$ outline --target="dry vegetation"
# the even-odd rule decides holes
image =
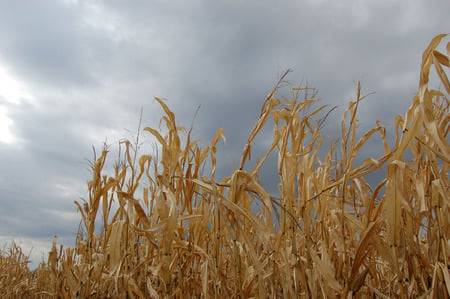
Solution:
[[[81,215],[83,228],[78,235],[75,248],[58,247],[55,240],[47,261],[31,273],[27,266],[27,256],[14,244],[0,256],[0,297],[73,298],[135,297],[296,298],[350,297],[365,298],[408,298],[413,297],[448,298],[450,293],[450,196],[449,187],[450,148],[448,142],[450,126],[449,100],[450,84],[445,71],[449,66],[450,42],[444,54],[435,49],[446,35],[439,35],[433,39],[423,55],[418,92],[404,116],[398,116],[395,121],[396,144],[388,145],[385,130],[380,124],[357,138],[357,111],[362,99],[359,86],[356,99],[350,103],[342,118],[340,139],[319,158],[319,148],[323,148],[325,137],[320,133],[321,121],[318,115],[326,112],[325,106],[315,107],[317,100],[307,96],[301,101],[296,100],[298,93],[308,94],[305,88],[292,88],[292,98],[275,99],[278,84],[264,102],[260,116],[251,132],[241,157],[239,168],[228,177],[218,181],[215,176],[217,144],[224,135],[220,128],[208,147],[201,149],[187,132],[183,143],[174,115],[164,102],[156,98],[166,114],[161,119],[166,133],[150,128],[143,129],[154,136],[160,145],[160,158],[138,154],[136,143],[122,142],[123,158],[116,164],[112,175],[105,175],[103,170],[108,152],[106,148],[92,165],[92,179],[88,182],[89,198],[76,204]],[[274,121],[273,143],[253,169],[247,169],[246,164],[250,157],[252,141],[270,118]],[[273,198],[258,182],[258,172],[271,152],[278,153],[279,195]],[[358,164],[355,157],[367,140],[379,136],[385,151]],[[379,185],[371,186],[366,182],[367,175],[384,166],[386,175]],[[428,89],[429,74],[435,69],[443,91]],[[201,167],[208,161],[211,167],[208,177],[201,175]],[[405,161],[406,151],[412,158]],[[259,201],[259,208],[255,208],[254,201]]]

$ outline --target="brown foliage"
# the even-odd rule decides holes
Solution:
[[[363,98],[358,87],[356,99],[350,103],[342,118],[340,141],[331,145],[326,155],[320,159],[319,150],[324,143],[319,116],[326,106],[314,107],[318,99],[308,97],[306,88],[292,88],[292,98],[275,99],[278,83],[265,101],[260,116],[252,130],[243,151],[239,168],[226,178],[216,182],[215,174],[217,145],[225,133],[220,128],[209,146],[201,150],[188,131],[184,145],[173,113],[162,100],[156,98],[166,114],[160,119],[167,129],[166,134],[148,127],[143,130],[154,136],[160,145],[161,160],[146,154],[139,156],[137,143],[123,142],[124,160],[114,166],[114,174],[107,176],[103,171],[108,152],[106,148],[92,166],[93,177],[88,183],[89,197],[84,203],[76,202],[85,232],[78,235],[75,248],[57,248],[55,241],[47,263],[43,263],[31,274],[27,267],[27,259],[15,244],[8,253],[2,253],[0,261],[0,287],[3,297],[69,298],[142,297],[152,298],[231,297],[287,298],[358,297],[406,298],[420,296],[446,298],[450,293],[449,256],[450,252],[450,198],[449,186],[450,149],[448,141],[450,128],[449,99],[450,84],[444,70],[449,70],[449,42],[446,55],[435,50],[445,35],[439,35],[434,38],[424,52],[418,92],[404,116],[397,116],[395,124],[397,137],[392,149],[386,140],[385,129],[379,124],[357,139],[357,110]],[[275,151],[278,155],[279,197],[271,196],[258,182],[258,172],[270,153]],[[252,170],[246,170],[245,165],[250,157],[252,142],[269,119],[274,121],[273,143]],[[385,150],[379,157],[371,157],[358,164],[355,158],[365,143],[378,133]],[[369,186],[366,176],[383,166],[387,169],[386,178],[377,186]],[[434,66],[445,92],[429,89],[428,81]],[[212,172],[209,177],[202,176],[201,168],[209,158]],[[259,210],[251,206],[254,201],[263,202]],[[412,160],[404,160],[407,150],[413,154]],[[305,98],[298,102],[297,92],[304,92]],[[273,223],[277,212],[279,223]]]

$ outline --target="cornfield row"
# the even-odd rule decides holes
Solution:
[[[308,97],[298,101],[298,93],[308,94],[306,88],[292,88],[292,98],[276,98],[279,83],[268,96],[244,147],[239,166],[230,176],[220,180],[216,179],[216,153],[224,132],[220,128],[209,146],[201,148],[188,131],[183,139],[174,114],[161,99],[155,98],[165,112],[160,121],[167,129],[144,128],[143,131],[155,137],[160,147],[160,157],[139,153],[137,144],[127,141],[120,144],[124,157],[114,165],[114,174],[106,175],[104,169],[108,152],[106,147],[92,165],[92,178],[88,183],[89,198],[75,203],[83,221],[74,248],[64,248],[54,243],[47,260],[34,271],[29,271],[27,257],[15,243],[0,257],[0,290],[2,298],[82,298],[133,297],[152,298],[237,298],[296,298],[351,297],[408,298],[413,297],[448,298],[450,294],[449,256],[450,252],[450,147],[448,142],[450,126],[449,100],[450,86],[446,73],[449,67],[450,42],[444,55],[436,49],[446,35],[437,35],[423,54],[418,92],[405,115],[395,118],[396,141],[392,146],[387,143],[385,129],[380,123],[357,138],[357,110],[363,99],[358,88],[356,99],[350,103],[341,120],[341,135],[338,141],[324,150],[325,138],[320,131],[326,106],[317,106],[317,99]],[[261,185],[257,175],[272,152],[278,153],[279,196],[272,196]],[[273,122],[273,141],[266,154],[251,168],[246,166],[251,154],[252,142],[271,118]],[[355,158],[367,141],[377,135],[384,146],[384,152],[359,163]],[[383,166],[387,176],[376,186],[370,186],[365,178]],[[429,89],[429,77],[434,68],[444,91]],[[209,162],[208,176],[202,176],[202,166]],[[406,153],[413,158],[405,161]]]

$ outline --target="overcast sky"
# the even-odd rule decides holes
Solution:
[[[151,99],[156,96],[168,99],[167,103],[175,112],[180,124],[189,127],[200,104],[200,109],[195,119],[193,134],[205,144],[209,142],[217,129],[223,126],[228,143],[219,145],[219,175],[229,175],[232,168],[232,159],[238,161],[247,136],[260,111],[262,103],[284,70],[294,70],[287,78],[294,86],[302,82],[316,88],[322,103],[339,106],[325,128],[330,133],[337,128],[342,113],[350,100],[354,99],[357,82],[361,81],[364,94],[372,93],[360,108],[361,129],[373,127],[377,118],[392,127],[396,114],[405,112],[417,89],[422,52],[434,35],[450,31],[450,0],[362,1],[186,1],[1,1],[0,8],[0,249],[14,239],[31,255],[34,264],[39,262],[50,246],[54,235],[58,235],[58,242],[72,246],[80,218],[72,201],[87,197],[86,183],[90,176],[87,159],[93,159],[92,145],[100,151],[105,140],[114,147],[121,138],[131,138],[136,130],[141,106],[144,110],[143,126],[156,127],[163,110]],[[382,148],[375,144],[367,150],[368,155],[381,155]]]

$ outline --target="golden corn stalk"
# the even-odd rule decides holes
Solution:
[[[340,141],[332,144],[323,158],[319,156],[325,137],[320,132],[322,121],[318,116],[326,107],[315,107],[317,99],[307,96],[307,88],[292,88],[292,98],[276,98],[279,82],[264,102],[260,116],[251,131],[243,151],[238,169],[220,181],[216,181],[216,153],[220,138],[225,139],[223,129],[218,130],[210,145],[201,149],[188,131],[184,144],[174,114],[161,99],[155,98],[166,114],[161,119],[167,130],[164,134],[152,128],[142,130],[155,137],[160,146],[160,160],[148,154],[139,155],[137,146],[128,141],[119,144],[125,154],[122,160],[115,164],[113,175],[106,175],[103,170],[109,152],[105,149],[92,165],[92,178],[88,183],[89,198],[84,202],[75,202],[82,219],[82,229],[77,236],[75,248],[56,247],[56,238],[47,260],[31,273],[27,265],[28,257],[14,244],[0,255],[0,290],[2,298],[105,298],[109,297],[126,298],[250,298],[335,298],[409,298],[413,297],[446,298],[450,297],[450,190],[449,174],[450,162],[449,132],[450,128],[449,98],[450,86],[448,78],[450,43],[446,46],[446,54],[436,49],[446,35],[437,35],[423,54],[418,92],[404,116],[395,119],[396,141],[392,146],[387,143],[385,129],[379,124],[357,138],[357,110],[363,98],[358,87],[356,99],[350,103],[342,118]],[[273,197],[262,186],[258,179],[259,170],[272,152],[278,153],[279,194]],[[266,154],[250,169],[245,166],[251,155],[252,142],[269,120],[273,121],[273,141]],[[356,157],[363,146],[378,134],[385,150],[377,157],[371,157],[358,164]],[[369,186],[365,176],[382,167],[386,169],[386,178],[377,186]],[[433,90],[428,86],[430,73],[434,69],[444,91]],[[202,167],[210,159],[210,176],[202,175]],[[298,92],[304,92],[306,98],[298,100]],[[255,209],[254,201],[262,203]],[[413,157],[406,161],[407,152]]]

